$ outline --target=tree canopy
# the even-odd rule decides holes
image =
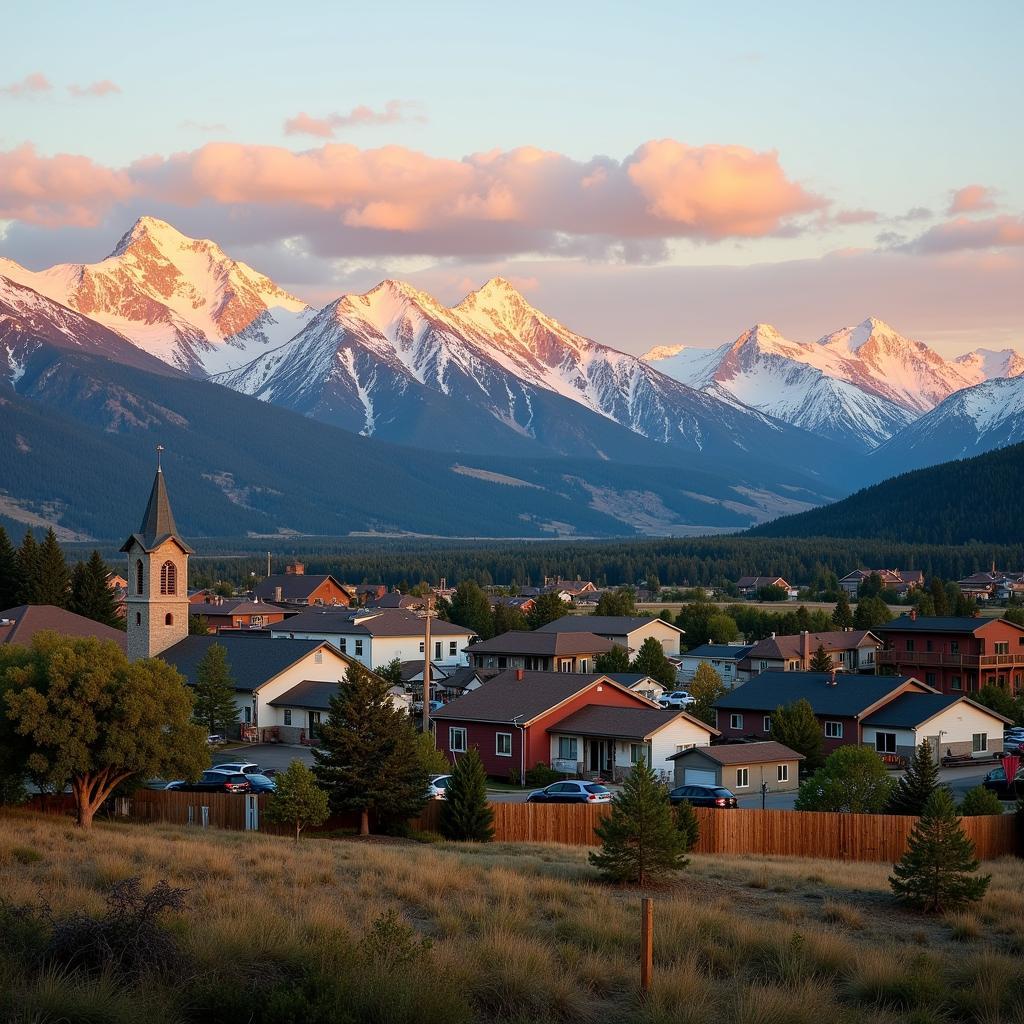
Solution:
[[[861,813],[882,813],[888,802],[894,785],[883,763],[875,752],[866,747],[848,745],[839,747],[826,759],[825,764],[800,786],[795,806],[797,810]]]
[[[661,643],[654,637],[647,637],[641,645],[636,656],[630,665],[630,671],[646,675],[656,680],[664,686],[671,688],[675,686],[677,677],[677,670],[665,653]]]
[[[771,738],[804,756],[803,767],[809,771],[815,771],[824,764],[822,728],[816,718],[811,704],[807,699],[801,698],[787,705],[777,707],[771,718]]]
[[[297,843],[305,826],[317,826],[326,821],[329,815],[329,805],[327,793],[317,785],[314,772],[303,762],[295,758],[284,772],[277,775],[275,791],[268,800],[265,813],[268,820],[274,823],[286,824],[294,829],[294,838]]]
[[[235,695],[236,685],[227,656],[227,649],[223,644],[214,643],[209,646],[197,665],[194,692],[194,719],[205,727],[210,734],[227,733],[238,721],[239,711]]]

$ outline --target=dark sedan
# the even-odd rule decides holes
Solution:
[[[527,802],[544,803],[606,803],[611,801],[613,795],[607,788],[599,784],[582,781],[568,781],[551,784],[544,789],[531,792],[527,798]]]
[[[246,774],[219,771],[214,769],[203,772],[198,782],[189,782],[173,783],[166,788],[182,791],[200,792],[248,793],[251,789],[249,778]]]
[[[1007,785],[1006,773],[1003,767],[995,767],[987,773],[982,783],[983,787],[993,792],[1002,799],[1010,800],[1014,799],[1019,795],[1024,795],[1024,769],[1019,770],[1015,777],[1012,788]]]
[[[727,808],[736,808],[738,804],[735,795],[726,788],[706,785],[683,785],[672,790],[669,795],[671,804],[677,804],[687,801],[693,806],[698,807]]]

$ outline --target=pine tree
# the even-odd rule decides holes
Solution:
[[[816,718],[811,704],[806,699],[802,698],[788,705],[777,707],[771,718],[771,738],[803,755],[805,760],[803,767],[809,771],[815,771],[824,764],[823,740],[821,727]]]
[[[206,728],[210,734],[227,733],[238,721],[238,708],[235,698],[235,683],[227,657],[227,650],[222,644],[214,643],[209,646],[197,665],[193,712],[195,720]]]
[[[330,699],[329,719],[321,725],[319,747],[314,752],[316,778],[328,794],[333,811],[354,810],[360,812],[360,835],[369,835],[369,815],[372,810],[380,816],[405,820],[417,814],[425,803],[428,774],[417,754],[416,731],[408,714],[393,705],[386,682],[356,662],[348,667],[347,679]]]
[[[596,671],[609,674],[616,673],[624,673],[630,671],[630,661],[627,649],[619,644],[615,644],[610,651],[599,654],[595,657],[595,662],[594,666]]]
[[[671,688],[675,686],[677,681],[677,670],[667,657],[661,644],[655,637],[649,637],[643,641],[636,656],[630,666],[630,671],[643,674],[656,680],[664,686]]]
[[[527,615],[528,626],[532,630],[536,630],[549,623],[561,618],[569,612],[570,606],[560,598],[557,593],[546,593],[540,595],[535,599],[533,607]]]
[[[471,630],[484,641],[494,636],[493,615],[489,600],[477,583],[472,580],[464,580],[458,586],[451,600],[449,613],[450,621]]]
[[[98,551],[94,550],[87,562],[77,562],[71,574],[71,583],[70,610],[80,615],[116,628],[123,627],[123,619],[118,615],[116,599],[113,590],[108,583],[109,568],[103,560]]]
[[[479,842],[490,842],[493,838],[493,812],[487,798],[485,770],[477,748],[473,747],[458,759],[445,792],[445,799],[441,808],[440,829],[445,837],[453,840]]]
[[[852,610],[850,606],[849,599],[845,590],[841,590],[838,597],[832,617],[832,622],[837,629],[845,630],[852,627],[854,622]]]
[[[501,635],[506,632],[513,631],[526,631],[530,628],[527,618],[519,608],[511,607],[500,602],[493,610],[493,629],[495,635]]]
[[[17,573],[19,584],[17,600],[17,604],[38,604],[39,582],[39,547],[30,529],[26,531],[21,544],[17,552]]]
[[[70,592],[70,574],[65,557],[52,528],[50,528],[38,550],[36,586],[36,603],[66,608],[69,602]]]
[[[641,759],[631,770],[620,792],[612,802],[611,814],[595,825],[595,832],[602,843],[600,851],[589,853],[589,860],[607,880],[644,886],[659,881],[688,865],[684,850],[685,836],[677,827],[664,787],[659,784],[652,769]]]
[[[886,809],[887,814],[920,815],[931,796],[939,786],[939,769],[930,743],[926,737],[916,749],[904,775],[898,780]]]
[[[945,787],[939,787],[930,797],[909,838],[907,851],[894,868],[890,880],[891,888],[897,899],[927,913],[943,913],[982,899],[987,889],[992,876],[977,876],[979,862],[976,858],[973,844],[964,833],[950,793]]]
[[[693,678],[689,684],[688,691],[695,701],[688,710],[693,715],[709,724],[713,724],[715,720],[715,704],[727,691],[719,674],[708,662],[702,661],[699,665]]]
[[[0,610],[5,610],[18,604],[20,588],[20,579],[17,553],[10,540],[9,536],[4,528],[0,525]]]
[[[826,650],[823,644],[819,644],[812,656],[810,663],[810,671],[824,673],[830,672],[834,666],[832,657]]]
[[[264,813],[270,822],[291,825],[294,829],[294,839],[298,843],[303,827],[321,825],[329,817],[329,805],[327,793],[317,786],[314,774],[304,762],[296,759],[292,761],[287,769],[276,777],[276,791],[270,796]]]
[[[692,805],[689,800],[683,800],[677,805],[675,814],[676,826],[682,837],[682,849],[685,854],[693,850],[699,839],[700,827]]]

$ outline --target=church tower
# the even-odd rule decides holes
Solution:
[[[188,558],[192,550],[179,535],[172,513],[160,462],[161,446],[157,446],[158,466],[150,497],[139,531],[131,535],[120,550],[128,555],[128,592],[126,600],[127,648],[129,660],[156,656],[188,635],[189,604],[188,599]]]

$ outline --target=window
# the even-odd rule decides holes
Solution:
[[[771,731],[771,716],[764,716],[763,721],[763,732],[768,733]]]
[[[457,647],[457,641],[449,641],[449,657],[456,657],[458,652]]]
[[[915,641],[911,638],[907,638],[905,644],[905,648],[908,653],[914,652],[915,648]]]
[[[826,738],[839,739],[843,738],[843,723],[835,721],[826,721],[824,725],[825,733]]]
[[[176,594],[176,583],[177,579],[176,566],[172,561],[168,560],[163,563],[160,572],[160,591],[161,595],[172,595]]]
[[[252,708],[247,705],[244,709],[244,720],[245,724],[251,724],[252,718]]]
[[[767,660],[761,660],[759,663],[760,667],[760,671],[766,671],[768,667],[768,663]]]
[[[933,641],[929,639],[925,641],[925,651],[929,652],[933,651]]]
[[[311,730],[318,727],[321,723],[321,711],[309,711],[309,725]]]
[[[730,714],[730,728],[735,729],[743,729],[743,714]]]
[[[960,650],[959,641],[955,640],[950,640],[950,654],[959,654]]]
[[[571,659],[559,659],[558,666],[559,666],[558,671],[568,673],[573,671],[573,664]]]
[[[974,753],[982,753],[987,752],[987,733],[981,733],[972,735],[972,749]]]
[[[957,691],[962,690],[962,681],[960,675],[953,675],[950,679],[950,686],[951,690]]]
[[[314,654],[314,664],[323,664],[323,652],[318,650]]]
[[[420,641],[419,644],[419,653],[424,655],[425,651],[425,646],[424,641]]]
[[[927,672],[925,681],[927,685],[934,687],[936,686],[936,672]]]
[[[449,750],[454,753],[465,752],[467,748],[467,740],[466,729],[463,727],[450,727],[449,732]]]
[[[887,732],[876,732],[875,739],[875,748],[878,753],[896,753],[896,734]]]
[[[174,618],[172,613],[166,613],[164,621],[166,626],[172,626],[174,623]]]
[[[581,658],[579,662],[579,667],[578,671],[582,673],[589,673],[589,660],[586,658]]]
[[[141,625],[141,613],[137,612],[136,613],[136,624],[137,626]]]
[[[136,583],[136,594],[141,596],[144,592],[144,574],[143,563],[141,559],[137,560],[135,565]]]
[[[339,637],[339,649],[343,654],[347,653],[347,637]]]
[[[784,783],[788,782],[789,778],[789,768],[788,764],[779,764],[777,767],[777,782]]]
[[[635,765],[642,760],[649,766],[651,761],[650,751],[647,744],[639,743],[632,743],[630,746],[630,762]]]
[[[284,709],[283,716],[284,726],[292,726],[292,713],[291,709]]]
[[[1009,642],[994,642],[994,653],[997,655],[1005,655],[1009,653]]]
[[[736,789],[749,788],[749,769],[745,767],[736,769]]]
[[[512,750],[512,733],[496,733],[496,755],[501,756],[511,756]]]
[[[577,737],[567,737],[563,736],[558,738],[558,755],[559,759],[577,761]]]
[[[354,653],[356,657],[361,657],[363,654],[363,639],[356,639],[354,643],[355,647]]]
[[[250,627],[255,628],[262,627],[263,623],[263,616],[255,614],[250,616]]]
[[[436,641],[434,647],[434,656],[435,660],[440,660],[442,657],[442,641]]]

